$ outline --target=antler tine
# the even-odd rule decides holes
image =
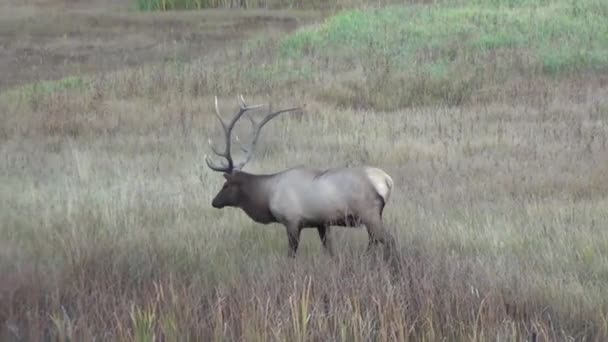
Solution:
[[[231,137],[232,131],[238,121],[247,111],[261,107],[263,105],[247,106],[241,94],[238,98],[239,102],[239,110],[228,124],[223,120],[219,110],[218,99],[215,95],[215,114],[220,122],[224,135],[225,145],[223,153],[219,151],[210,143],[212,151],[217,155],[226,159],[228,163],[221,166],[214,164],[207,158],[206,159],[208,165],[213,171],[230,172],[235,168],[231,153]]]
[[[303,109],[300,107],[294,107],[290,108],[281,110],[267,114],[259,123],[255,121],[252,117],[248,115],[252,125],[253,131],[253,136],[252,141],[250,147],[245,150],[246,154],[245,160],[242,162],[237,164],[234,168],[240,169],[246,164],[250,161],[254,153],[258,138],[262,128],[271,120],[279,115],[284,113]]]
[[[258,132],[257,132],[259,135],[259,131],[264,125],[277,116],[283,113],[303,109],[300,107],[292,107],[294,108],[290,108],[281,110],[268,114],[259,124]],[[256,137],[257,139],[257,134]]]
[[[255,109],[263,107],[263,104],[256,105],[250,106],[247,105],[242,95],[238,95],[237,98],[240,108],[248,110]]]
[[[230,149],[230,139],[231,127],[227,126],[220,113],[217,95],[214,98],[215,115],[219,121],[221,125],[224,135],[225,143],[225,147],[223,152],[218,151],[211,143],[211,140],[209,140],[209,144],[213,152],[217,155],[226,159],[228,163],[222,166],[218,166],[212,163],[207,156],[206,160],[207,164],[212,170],[220,172],[229,172],[233,170],[234,164],[231,156]]]
[[[226,165],[222,166],[218,166],[211,162],[207,155],[207,157],[205,159],[206,163],[210,169],[214,170],[212,171],[223,172],[229,172],[229,168]]]
[[[237,97],[237,101],[238,101],[241,108],[246,107],[247,107],[246,103],[242,95],[243,94],[239,94]]]
[[[225,128],[225,123],[221,116],[219,109],[218,100],[217,96],[214,97],[214,102],[215,114],[218,119],[224,128]]]

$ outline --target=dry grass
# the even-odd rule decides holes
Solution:
[[[256,8],[277,9],[294,8],[332,11],[361,6],[366,6],[370,4],[377,5],[383,5],[396,2],[395,0],[376,0],[372,1],[366,0],[133,0],[137,8],[144,11],[161,11],[184,10],[196,10],[212,8],[244,8],[249,9]]]
[[[271,36],[291,31],[303,23],[309,22],[319,15],[310,11],[294,10],[277,10],[270,13],[262,10],[229,10],[217,9],[198,12],[164,13],[142,13],[131,8],[124,1],[80,0],[46,0],[41,4],[21,2],[0,4],[0,90],[41,80],[56,80],[66,76],[89,75],[150,63],[168,62],[185,63],[193,59],[208,55],[211,51],[225,49],[229,45],[254,37],[261,32]]]
[[[519,341],[534,338],[538,341],[578,340],[597,341],[608,339],[608,230],[607,196],[608,75],[579,73],[557,78],[537,74],[524,78],[517,74],[506,82],[486,80],[484,94],[478,91],[466,102],[457,106],[437,103],[382,112],[374,105],[337,108],[334,100],[318,96],[319,81],[332,81],[337,86],[361,76],[356,72],[310,79],[242,77],[264,62],[273,61],[277,41],[259,41],[187,64],[161,63],[0,94],[0,180],[0,334],[3,340],[260,340],[319,341],[332,340]],[[384,168],[395,178],[395,193],[385,211],[386,223],[399,239],[400,257],[396,265],[384,265],[380,258],[365,256],[365,230],[333,229],[339,254],[334,260],[323,254],[315,231],[305,231],[297,260],[286,259],[287,241],[280,225],[258,226],[236,210],[213,210],[209,202],[223,180],[204,166],[208,137],[218,138],[219,131],[211,114],[213,94],[219,93],[224,114],[234,109],[236,91],[242,91],[251,104],[272,98],[274,107],[306,103],[308,111],[302,116],[284,117],[269,125],[248,171],[272,172],[301,163],[321,167],[368,163]],[[394,101],[398,93],[389,93],[387,101]]]

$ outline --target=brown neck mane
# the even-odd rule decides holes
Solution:
[[[276,219],[269,209],[270,192],[269,190],[270,180],[274,175],[257,175],[246,173],[241,171],[238,176],[242,180],[241,185],[241,203],[240,208],[254,221],[265,224],[276,222]]]

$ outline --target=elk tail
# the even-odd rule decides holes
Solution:
[[[387,173],[380,169],[376,168],[369,168],[366,170],[369,179],[374,187],[377,193],[383,202],[383,206],[387,203],[391,195],[394,184],[392,179]]]
[[[385,203],[386,205],[386,203],[390,197],[394,184],[393,180],[387,173],[386,175],[385,182],[388,189],[388,190],[384,198]]]

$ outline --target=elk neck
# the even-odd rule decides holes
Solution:
[[[244,172],[239,172],[239,177],[241,180],[241,199],[239,207],[253,220],[258,223],[268,224],[269,223],[278,222],[271,212],[269,206],[270,197],[272,188],[272,181],[273,175],[256,175]]]

